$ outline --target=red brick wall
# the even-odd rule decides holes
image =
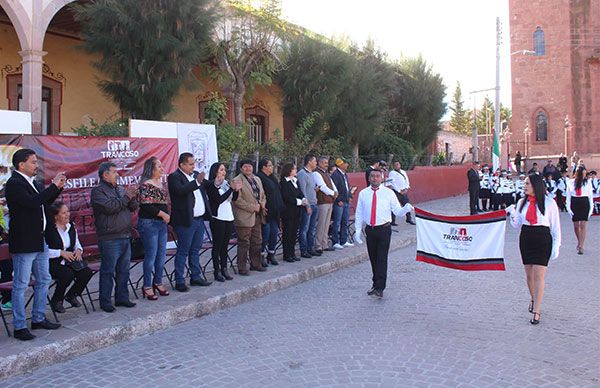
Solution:
[[[432,167],[426,166],[422,167],[418,166],[413,170],[408,171],[411,188],[409,192],[409,198],[413,204],[431,200],[444,198],[459,195],[466,193],[468,184],[466,175],[469,165],[462,165],[460,166],[440,166]],[[355,207],[359,191],[366,187],[365,175],[364,172],[348,173],[350,185],[358,187],[357,194],[354,195],[352,209]]]
[[[600,28],[600,2],[595,0],[509,0],[510,14],[510,42],[511,52],[534,49],[533,33],[538,25],[545,33],[545,56],[527,56],[516,54],[511,57],[512,85],[512,126],[511,151],[513,155],[518,150],[525,154],[525,139],[523,130],[528,121],[531,132],[528,140],[529,156],[546,155],[557,155],[565,150],[564,118],[568,114],[572,127],[567,142],[567,154],[576,150],[581,154],[600,152],[600,65],[588,59],[598,54],[593,32]],[[544,108],[548,116],[548,141],[540,142],[535,140],[535,116],[539,108]]]

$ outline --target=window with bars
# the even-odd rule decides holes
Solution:
[[[537,114],[535,119],[536,125],[536,141],[548,141],[548,120],[547,116],[545,112],[540,110]]]

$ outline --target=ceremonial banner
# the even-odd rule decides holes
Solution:
[[[415,208],[417,236],[417,253],[416,260],[444,267],[468,271],[485,270],[505,270],[503,257],[506,219],[506,211],[498,211],[485,214],[469,216],[443,216],[427,212],[421,209]]]
[[[214,125],[185,123],[177,123],[177,133],[179,153],[188,152],[193,153],[195,160],[195,171],[204,172],[208,175],[210,166],[218,161],[217,145],[216,130]]]

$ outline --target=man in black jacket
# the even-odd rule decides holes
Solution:
[[[175,269],[176,291],[185,292],[189,290],[185,282],[185,263],[187,258],[191,274],[190,284],[194,286],[208,286],[213,283],[207,281],[202,274],[199,253],[204,240],[205,228],[204,220],[211,220],[211,212],[205,189],[205,172],[194,172],[195,162],[193,154],[186,152],[180,155],[178,163],[179,168],[168,176],[168,184],[171,203],[171,222],[177,237],[177,250],[175,258]]]
[[[331,174],[331,178],[338,191],[338,195],[333,205],[331,234],[333,249],[341,249],[345,247],[355,246],[348,241],[348,224],[350,209],[350,202],[352,198],[352,188],[349,183],[346,173],[350,163],[339,157],[335,162],[337,169]]]
[[[468,170],[467,174],[468,182],[469,200],[470,214],[473,215],[478,214],[477,208],[478,204],[479,192],[480,187],[479,170],[479,161],[473,161],[472,167]]]
[[[30,340],[36,337],[27,329],[25,313],[25,292],[28,287],[32,272],[35,280],[31,330],[40,329],[59,329],[60,324],[49,322],[45,316],[48,287],[51,282],[49,271],[49,253],[44,237],[44,231],[48,222],[44,211],[59,195],[66,180],[64,173],[58,173],[46,189],[34,179],[38,171],[38,164],[37,157],[34,151],[30,149],[21,149],[14,153],[12,161],[14,168],[13,174],[6,184],[6,199],[9,210],[9,250],[13,259],[14,272],[12,296],[14,333],[14,337],[21,340]]]
[[[101,254],[101,263],[99,285],[100,308],[106,312],[112,312],[116,309],[111,302],[113,283],[113,277],[116,277],[115,292],[115,306],[134,307],[135,303],[129,301],[128,284],[131,255],[131,239],[132,222],[130,213],[138,209],[138,203],[136,199],[137,187],[132,185],[125,188],[117,185],[118,174],[116,165],[111,162],[104,162],[100,164],[98,173],[100,178],[99,186],[92,189],[91,196],[91,204],[94,214],[98,244]]]

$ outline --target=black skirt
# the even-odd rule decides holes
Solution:
[[[580,221],[588,221],[590,208],[589,201],[589,197],[571,197],[571,210],[573,213],[572,220],[573,222]]]
[[[479,194],[479,198],[483,199],[487,199],[491,198],[491,189],[485,189],[481,188]]]
[[[552,238],[549,227],[545,226],[538,226],[522,225],[519,241],[519,246],[523,264],[528,265],[533,264],[538,265],[547,266],[549,261],[552,250]]]

